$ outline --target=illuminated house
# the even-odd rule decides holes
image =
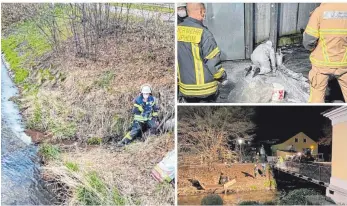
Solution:
[[[302,131],[294,136],[285,141],[285,142],[271,146],[272,154],[275,156],[281,156],[285,157],[287,155],[291,155],[299,152],[303,152],[306,150],[311,150],[311,154],[313,155],[317,155],[318,153],[318,146],[317,142],[316,142],[310,138],[305,134]]]

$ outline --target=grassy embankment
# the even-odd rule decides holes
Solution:
[[[158,42],[156,38],[150,38],[137,29],[143,19],[131,15],[128,19],[129,29],[122,35],[117,37],[112,35],[103,37],[103,43],[96,61],[85,58],[77,57],[74,53],[72,34],[66,27],[63,19],[58,23],[63,34],[61,39],[63,43],[58,51],[53,52],[48,42],[33,21],[17,22],[4,32],[2,38],[2,51],[14,75],[14,81],[20,89],[21,95],[17,100],[20,107],[28,129],[40,131],[44,134],[44,143],[40,145],[40,151],[45,161],[44,176],[64,186],[57,191],[63,200],[73,204],[173,204],[174,190],[167,184],[157,184],[149,175],[151,170],[173,146],[173,134],[167,133],[157,137],[150,137],[144,142],[137,142],[127,146],[124,150],[115,152],[103,146],[103,137],[112,135],[121,138],[132,120],[129,111],[132,106],[132,100],[138,93],[141,84],[150,83],[154,89],[154,95],[161,96],[159,100],[163,110],[162,114],[172,112],[174,105],[174,30],[173,26],[163,26],[161,31],[162,41]],[[75,142],[66,146],[61,144],[66,141]],[[83,147],[89,144],[97,144],[92,147]]]

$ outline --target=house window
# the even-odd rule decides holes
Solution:
[[[298,138],[295,138],[295,143],[299,142],[298,141]]]
[[[304,137],[303,142],[306,143],[306,138],[305,139]]]

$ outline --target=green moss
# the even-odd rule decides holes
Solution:
[[[19,23],[16,27],[17,31],[5,37],[2,37],[2,45],[1,49],[5,56],[6,60],[10,64],[10,68],[14,73],[14,83],[20,84],[24,82],[29,75],[29,68],[36,65],[36,59],[51,50],[49,43],[45,39],[45,37],[40,32],[36,26],[34,22],[27,21]]]
[[[65,162],[64,166],[65,165],[70,171],[76,172],[79,171],[79,167],[78,167],[77,163],[69,162]]]

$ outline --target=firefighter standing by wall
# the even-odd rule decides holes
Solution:
[[[226,83],[227,76],[221,64],[220,55],[220,51],[212,34],[203,24],[202,22],[205,16],[205,6],[201,3],[187,3],[186,7],[187,9],[188,17],[184,19],[184,21],[178,25],[177,33],[178,43],[177,49],[178,63],[178,84],[180,93],[188,102],[211,101],[216,101],[218,90],[218,82]]]
[[[147,85],[143,85],[141,89],[141,93],[134,101],[134,106],[133,111],[134,115],[134,119],[131,130],[125,136],[118,144],[118,146],[123,146],[128,144],[146,127],[150,129],[154,132],[155,129],[156,131],[157,125],[158,111],[159,109],[156,104],[156,100],[155,99],[152,95],[151,87]]]
[[[324,102],[325,93],[328,82],[329,75],[334,75],[337,79],[340,85],[345,101],[347,103],[347,4],[341,3],[322,3],[311,15],[307,26],[303,36],[303,44],[305,48],[311,51],[310,60],[312,64],[312,68],[309,73],[310,89],[310,95],[309,102],[316,103]]]

